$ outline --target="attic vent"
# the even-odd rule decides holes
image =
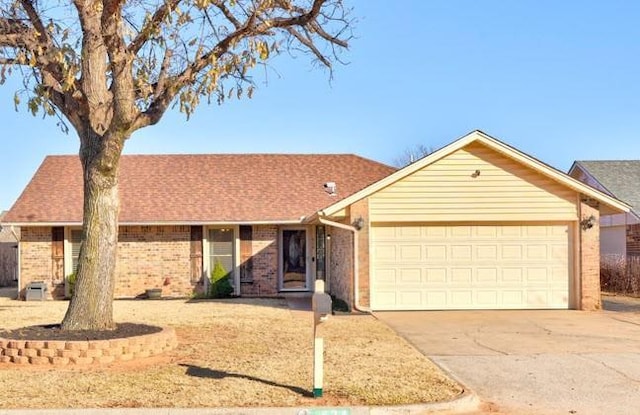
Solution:
[[[336,196],[337,194],[337,186],[335,182],[325,182],[323,186],[325,191],[330,195],[332,196]]]

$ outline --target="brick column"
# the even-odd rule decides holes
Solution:
[[[600,290],[600,242],[599,211],[595,205],[587,200],[581,200],[580,205],[580,221],[583,221],[593,216],[593,227],[586,229],[579,223],[580,241],[580,309],[585,310],[599,310],[602,308]]]
[[[359,284],[358,288],[359,292],[359,304],[364,307],[370,307],[370,278],[369,274],[370,264],[369,241],[370,226],[369,215],[369,206],[368,199],[363,199],[350,206],[350,224],[352,225],[361,218],[362,220],[362,228],[357,232],[359,251],[357,254],[359,270]]]

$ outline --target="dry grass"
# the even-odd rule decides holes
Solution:
[[[191,302],[172,300],[168,301],[116,301],[115,306],[116,320],[172,326],[176,329],[180,344],[178,349],[163,357],[124,366],[111,366],[99,369],[38,369],[0,365],[0,390],[4,391],[0,408],[111,407],[229,407],[252,406],[365,405],[400,404],[448,400],[461,392],[459,386],[447,378],[428,360],[384,325],[370,316],[335,316],[321,326],[321,334],[325,339],[325,397],[316,400],[308,396],[312,386],[312,333],[310,313],[290,311],[282,300],[244,300]],[[26,303],[0,298],[0,321],[4,329],[61,321],[67,302]]]

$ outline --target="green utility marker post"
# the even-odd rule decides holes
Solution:
[[[324,292],[324,280],[315,280],[314,293],[312,297],[312,308],[314,315],[314,328],[313,332],[314,336],[313,384],[313,395],[315,399],[323,396],[323,357],[324,345],[323,338],[318,337],[318,325],[328,319],[332,309],[332,301],[330,296]]]

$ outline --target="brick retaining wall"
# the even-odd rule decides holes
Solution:
[[[68,341],[47,341],[15,340],[0,338],[0,363],[64,366],[71,365],[93,365],[106,364],[121,361],[128,361],[158,355],[171,350],[177,346],[177,340],[174,328],[163,328],[161,332],[139,336],[106,340]]]

